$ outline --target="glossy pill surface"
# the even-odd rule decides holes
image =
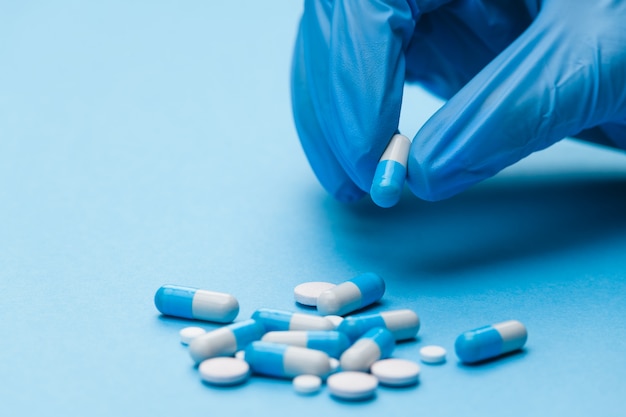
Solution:
[[[474,363],[497,357],[506,353],[521,349],[527,341],[527,331],[525,327],[521,322],[514,320],[507,321],[482,327],[462,333],[456,340],[455,345],[455,351],[460,360],[465,363]]]
[[[385,208],[391,207],[398,203],[402,194],[407,174],[407,163],[411,142],[406,136],[399,134],[395,134],[392,138],[378,163],[374,176],[370,191],[370,195],[373,202],[379,206]]]
[[[329,356],[325,353],[320,351],[301,347],[265,342],[259,340],[248,345],[245,350],[245,359],[250,365],[252,371],[258,374],[284,378],[293,378],[299,375],[309,374],[323,377],[331,372]]]
[[[263,326],[252,319],[235,323],[217,329],[194,338],[189,345],[189,353],[192,359],[195,363],[199,363],[205,360],[213,357],[234,355],[238,351],[243,349],[252,342],[261,338],[265,332]]]
[[[173,285],[164,285],[157,290],[154,298],[155,306],[162,314],[176,317],[209,321],[221,323],[230,323],[236,318],[239,312],[239,304],[236,298],[230,294],[188,287]]]
[[[381,299],[385,291],[385,282],[381,277],[372,272],[359,275],[332,288],[321,293],[317,301],[317,308],[320,313],[324,315],[337,315],[342,316],[372,304]]]

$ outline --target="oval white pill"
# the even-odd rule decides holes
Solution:
[[[332,288],[337,285],[331,283],[325,282],[307,282],[297,285],[294,289],[294,296],[296,301],[300,304],[313,307],[317,306],[317,300],[319,296],[322,292]]]
[[[425,346],[421,348],[419,352],[422,362],[432,364],[436,364],[444,362],[446,359],[446,351],[443,347],[435,345],[428,345],[430,346]]]
[[[250,369],[248,363],[239,359],[231,357],[218,357],[214,358],[208,359],[200,363],[199,368],[199,372],[202,380],[208,383],[216,385],[234,385],[242,383],[246,381],[250,374]]]
[[[370,369],[371,373],[377,378],[381,384],[391,386],[404,386],[416,384],[419,378],[420,368],[418,364],[410,360],[398,359],[392,358],[394,359],[386,359],[375,362]]]
[[[331,375],[327,380],[328,389],[332,395],[338,398],[348,400],[362,400],[367,399],[373,396],[378,385],[378,379],[370,374],[363,372],[349,371],[347,372],[341,372]]]
[[[306,374],[301,375],[293,379],[292,384],[295,391],[300,394],[312,394],[317,392],[321,389],[322,381],[320,377],[316,375]]]
[[[206,333],[205,329],[199,327],[195,327],[185,327],[179,331],[180,340],[182,344],[187,345],[196,337]]]

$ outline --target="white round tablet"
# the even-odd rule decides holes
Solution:
[[[377,378],[381,384],[389,386],[406,386],[416,384],[419,378],[420,368],[418,364],[409,360],[392,358],[378,361],[373,364],[370,369],[371,373]]]
[[[234,357],[241,360],[245,360],[245,350],[240,350],[236,352],[234,356],[236,356]]]
[[[430,346],[425,346],[420,349],[419,354],[420,352],[421,361],[425,363],[432,364],[436,364],[440,363],[445,362],[446,358],[446,351],[443,347],[435,345],[428,345]]]
[[[195,338],[207,332],[204,329],[199,327],[185,327],[179,331],[180,340],[182,344],[187,345]]]
[[[373,396],[378,385],[378,379],[370,374],[362,372],[349,371],[336,373],[328,377],[327,383],[330,394],[338,398],[346,400],[362,400],[367,399]]]
[[[336,328],[338,328],[341,323],[343,322],[344,318],[340,316],[336,315],[327,315],[323,317],[325,318],[331,322],[335,327]]]
[[[331,357],[330,359],[329,357],[330,366],[330,370],[331,372],[335,372],[339,369],[340,365],[340,361],[337,359]]]
[[[321,389],[322,381],[320,377],[316,375],[307,374],[303,374],[298,376],[293,379],[292,384],[295,391],[300,394],[311,394],[316,393]]]
[[[217,357],[205,360],[199,364],[199,369],[200,375],[202,380],[208,383],[216,385],[234,385],[242,383],[246,381],[250,374],[250,369],[248,363],[242,360],[232,357]]]
[[[336,286],[336,285],[331,283],[325,282],[308,282],[297,285],[294,289],[294,295],[296,302],[308,306],[317,306],[317,300],[319,296],[322,292],[327,290]]]

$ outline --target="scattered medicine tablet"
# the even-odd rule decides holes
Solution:
[[[465,363],[473,363],[496,357],[522,348],[527,340],[527,331],[524,325],[520,321],[512,320],[482,327],[462,333],[456,340],[455,345],[455,351],[460,360]]]
[[[264,333],[264,329],[262,325],[250,319],[245,321],[234,323],[217,329],[195,338],[189,345],[189,353],[192,359],[196,364],[210,358],[220,356],[230,356],[243,349],[252,342],[261,338]]]
[[[290,311],[262,308],[255,311],[252,315],[252,319],[256,320],[264,326],[266,332],[275,331],[300,330],[334,330],[334,325],[328,320],[323,317],[311,314],[295,313]]]
[[[393,359],[386,359],[375,362],[371,367],[370,372],[376,377],[382,385],[393,386],[407,386],[416,384],[418,382],[420,371],[419,365],[414,362],[409,360],[391,358]]]
[[[338,358],[351,344],[347,336],[343,333],[336,331],[273,331],[265,334],[261,339],[262,341],[304,347],[322,351],[326,353],[331,357]]]
[[[422,362],[430,364],[437,364],[445,362],[446,358],[446,351],[443,347],[435,345],[428,345],[430,346],[425,346],[421,348],[419,352],[420,356]]]
[[[202,380],[210,384],[224,386],[240,384],[244,382],[248,379],[250,372],[250,367],[245,361],[231,357],[218,357],[205,360],[199,364],[199,372]]]
[[[374,394],[378,385],[378,381],[376,377],[370,374],[362,372],[347,371],[349,372],[341,372],[331,375],[327,380],[327,385],[331,395],[344,400],[364,400],[372,397]]]
[[[180,339],[182,344],[187,345],[195,338],[207,332],[203,328],[190,326],[192,327],[186,327],[180,330],[179,333]]]
[[[379,313],[355,315],[346,317],[336,329],[346,334],[350,340],[355,341],[370,329],[376,327],[383,327],[392,332],[396,341],[406,340],[415,338],[420,328],[420,321],[418,315],[410,309],[384,311]]]
[[[322,383],[322,379],[317,375],[305,374],[297,376],[293,379],[292,384],[295,391],[300,394],[308,395],[316,393],[320,391]]]
[[[235,319],[239,312],[239,304],[236,298],[230,294],[174,285],[164,285],[157,290],[154,298],[155,306],[162,314],[177,317],[209,321],[221,323],[230,323]]]
[[[293,378],[300,375],[307,374],[317,375],[321,377],[330,374],[330,365],[329,356],[325,353],[321,351],[295,346],[260,341],[256,341],[248,345],[245,350],[245,358],[254,373],[258,374],[286,378]]]
[[[320,313],[324,315],[337,315],[342,316],[372,304],[381,299],[385,291],[385,283],[381,277],[372,272],[359,275],[330,289],[323,292],[319,295],[317,302],[317,308]]]
[[[338,359],[330,357],[329,359],[330,367],[330,372],[332,373],[336,372],[339,368],[340,367],[340,363]]]
[[[402,194],[407,173],[407,163],[411,142],[406,136],[399,134],[395,134],[391,139],[388,145],[380,159],[376,169],[370,191],[370,195],[374,203],[381,207],[386,208],[392,207],[399,202]]]
[[[395,341],[391,332],[385,328],[380,327],[369,330],[340,356],[340,368],[345,371],[358,371],[367,372],[373,363],[381,359],[385,359],[390,357],[395,347]]]
[[[315,307],[317,304],[317,300],[320,294],[324,291],[332,288],[336,286],[335,284],[326,282],[308,282],[297,285],[294,289],[294,297],[296,302],[303,305]]]

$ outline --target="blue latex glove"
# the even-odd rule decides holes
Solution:
[[[377,163],[392,135],[397,132],[404,82],[417,82],[448,101],[418,132],[412,143],[408,164],[408,184],[413,193],[427,201],[447,198],[496,173],[533,152],[547,147],[568,135],[626,149],[626,1],[589,0],[499,1],[461,0],[336,1],[306,0],[294,53],[292,75],[292,99],[296,125],[305,153],[318,178],[327,191],[340,201],[353,201],[363,196],[370,187]]]

